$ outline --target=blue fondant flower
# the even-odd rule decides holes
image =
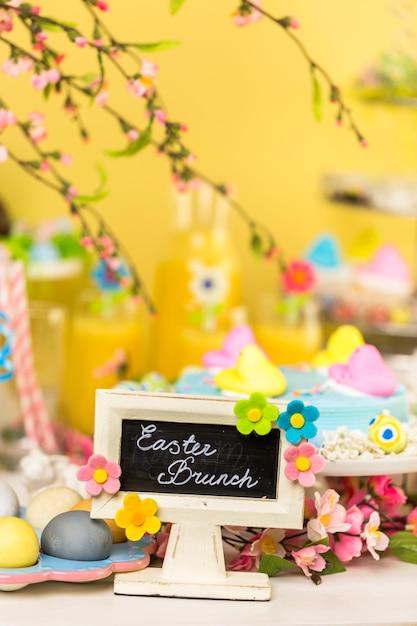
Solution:
[[[281,413],[278,419],[278,426],[282,429],[286,431],[286,439],[293,444],[298,444],[302,438],[306,439],[310,439],[316,436],[317,432],[317,427],[313,422],[317,420],[319,416],[319,411],[316,406],[311,405],[305,406],[301,400],[292,400],[287,406],[287,410]]]

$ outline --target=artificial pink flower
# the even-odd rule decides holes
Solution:
[[[256,9],[251,7],[249,13],[241,14],[238,10],[232,13],[234,23],[238,26],[243,26],[259,21],[262,17],[262,13]],[[261,0],[253,0],[253,4],[260,8],[261,6]]]
[[[6,2],[7,6],[11,7],[12,8],[17,8],[22,4],[23,0],[8,0],[10,1]]]
[[[3,163],[7,161],[9,154],[8,156],[8,151],[6,147],[5,146],[0,144],[0,163]]]
[[[40,43],[45,43],[46,40],[47,42],[48,37],[46,33],[42,31],[41,31],[35,34],[35,40]]]
[[[0,9],[0,35],[4,32],[10,32],[13,28],[13,22],[11,17],[8,12],[3,9]]]
[[[342,562],[347,562],[351,560],[355,557],[359,557],[362,553],[363,543],[360,535],[364,516],[358,507],[354,506],[346,510],[346,522],[350,524],[350,528],[347,534],[343,533],[332,534],[329,538],[330,546],[333,551]]]
[[[48,84],[55,84],[61,79],[61,75],[59,71],[55,68],[51,68],[43,71],[38,74],[34,74],[31,78],[31,83],[34,88],[40,90],[44,89]]]
[[[385,512],[389,515],[394,512],[403,504],[408,500],[404,492],[401,488],[394,485],[391,477],[383,475],[384,476],[375,476],[368,478],[367,483],[368,488],[371,494],[375,496],[380,503]]]
[[[72,163],[72,159],[71,155],[65,153],[61,153],[59,160],[63,165],[70,166]]]
[[[86,38],[81,36],[77,36],[74,40],[74,42],[78,47],[83,48],[87,45],[87,40]]]
[[[80,245],[86,249],[86,250],[91,251],[94,249],[93,240],[94,239],[90,236],[85,236],[80,239]]]
[[[100,38],[98,38],[93,41],[93,43],[94,45],[99,48],[103,46],[103,40]]]
[[[258,567],[263,554],[274,555],[282,558],[285,557],[286,551],[280,542],[285,538],[285,532],[283,529],[267,528],[262,533],[260,537],[251,543],[251,554],[255,556]]]
[[[81,481],[86,482],[86,490],[89,495],[93,496],[97,496],[103,491],[109,494],[116,494],[120,489],[120,482],[119,478],[121,474],[121,470],[120,465],[112,461],[108,461],[103,455],[97,454],[93,454],[88,460],[87,464],[80,467],[77,472],[77,478]]]
[[[156,542],[155,551],[154,553],[157,558],[164,559],[172,525],[173,524],[167,523],[169,524],[165,524],[155,537]]]
[[[316,541],[328,536],[328,533],[345,532],[350,529],[350,523],[346,523],[346,511],[344,507],[338,503],[340,498],[339,494],[334,489],[327,489],[321,497],[317,491],[315,494],[315,505],[317,513],[317,518],[309,520],[307,524],[307,535],[310,541]]]
[[[407,515],[406,519],[406,523],[405,530],[406,530],[417,536],[417,507],[416,507]]]
[[[7,126],[11,126],[16,124],[16,119],[14,113],[10,110],[6,110],[8,109],[1,108],[0,111],[0,131],[3,131]]]
[[[105,2],[101,0],[97,0],[97,1],[95,4],[96,7],[102,11],[105,12],[109,10],[109,5]]]
[[[308,261],[302,260],[293,260],[288,265],[286,269],[282,274],[283,287],[286,294],[298,294],[307,292],[315,285],[315,277],[313,267]]]
[[[186,192],[191,189],[197,189],[200,185],[199,179],[195,178],[188,181],[183,180],[178,172],[174,172],[172,176],[172,181],[177,191],[181,193]]]
[[[33,68],[33,63],[31,59],[27,57],[19,57],[19,60],[9,59],[5,60],[2,66],[2,70],[11,77],[16,77],[20,76],[23,72],[30,72]]]
[[[231,562],[228,566],[228,570],[233,571],[258,572],[257,556],[251,553],[251,545],[247,544],[239,554],[237,558]]]
[[[306,576],[311,577],[312,575],[311,571],[321,572],[326,566],[326,561],[321,555],[329,550],[329,546],[325,546],[321,544],[314,545],[303,548],[297,551],[292,552],[295,562],[302,570]]]
[[[284,457],[287,462],[284,473],[289,480],[296,480],[305,488],[314,486],[315,480],[315,474],[319,472],[324,468],[325,460],[321,455],[316,454],[316,448],[312,443],[302,443],[298,446],[290,446],[284,453]]]
[[[127,83],[127,88],[135,97],[139,98],[144,97],[148,93],[149,89],[149,85],[145,85],[140,79],[129,79]]]
[[[40,171],[42,172],[46,172],[50,170],[51,167],[48,161],[47,160],[43,160],[41,163],[40,167]]]
[[[375,510],[371,515],[368,522],[365,526],[364,530],[361,536],[365,539],[367,548],[375,560],[379,560],[380,557],[376,550],[383,551],[389,546],[389,537],[379,530],[380,522],[380,516]]]

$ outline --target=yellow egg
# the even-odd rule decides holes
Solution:
[[[28,567],[33,565],[37,562],[39,554],[39,542],[37,534],[31,525],[21,518],[8,516],[0,518],[0,568],[15,568]]]
[[[113,519],[107,519],[107,517],[104,521],[110,529],[112,537],[112,543],[115,544],[122,543],[128,540],[125,533],[125,529],[120,528]],[[70,510],[78,510],[91,511],[91,505],[92,501],[90,497],[86,499],[82,500],[73,506]]]
[[[54,487],[48,487],[39,492],[32,498],[27,506],[25,516],[27,521],[35,528],[41,530],[56,516],[67,511],[78,502],[82,500],[82,496],[75,490],[64,486],[58,486]]]
[[[371,420],[368,429],[368,436],[370,440],[377,444],[386,452],[400,453],[405,447],[407,442],[407,438],[405,430],[401,422],[396,418],[387,413],[383,413]]]

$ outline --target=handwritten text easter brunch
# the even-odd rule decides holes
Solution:
[[[251,489],[257,485],[259,481],[251,476],[249,468],[245,468],[242,475],[224,472],[217,474],[212,471],[199,471],[193,468],[197,458],[204,459],[213,457],[212,469],[216,464],[214,455],[218,454],[218,450],[209,443],[201,443],[197,441],[195,435],[191,434],[185,439],[181,440],[158,437],[156,424],[141,424],[141,434],[137,437],[136,447],[143,452],[163,452],[173,456],[165,471],[161,471],[156,478],[159,485],[174,485],[181,486],[189,484],[217,486],[235,486],[239,488]]]

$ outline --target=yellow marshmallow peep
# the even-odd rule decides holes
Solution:
[[[235,368],[223,370],[216,374],[214,378],[216,384],[221,390],[240,393],[249,395],[254,392],[259,392],[271,397],[280,395],[284,393],[287,387],[287,383],[284,375],[265,355],[263,351],[255,344],[251,344],[244,347],[240,353],[237,359]]]
[[[347,363],[355,350],[366,342],[365,341],[359,329],[353,325],[342,325],[333,332],[328,339],[326,348],[316,354],[311,363],[316,367],[327,367],[336,363]]]

